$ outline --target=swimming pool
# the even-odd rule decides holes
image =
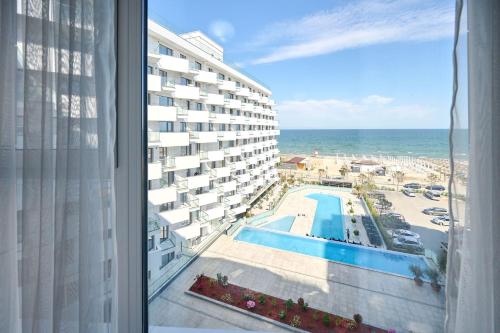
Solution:
[[[427,264],[422,256],[411,255],[397,252],[370,248],[308,237],[296,236],[289,233],[279,232],[251,227],[245,226],[238,234],[235,238],[237,240],[281,250],[289,251],[312,256],[369,269],[400,275],[412,278],[413,276],[409,269],[409,265],[418,265],[423,269],[427,269]]]
[[[294,222],[295,218],[294,216],[286,216],[271,222],[265,224],[261,226],[262,228],[281,231],[285,232],[289,232]]]
[[[344,219],[341,199],[339,197],[331,195],[317,193],[313,193],[305,196],[307,198],[313,199],[317,201],[317,205],[312,227],[311,232],[312,235],[328,239],[332,238],[344,240]]]

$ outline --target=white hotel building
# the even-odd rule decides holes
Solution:
[[[254,80],[223,63],[223,48],[199,31],[178,35],[149,20],[148,27],[148,209],[149,226],[148,249],[148,276],[151,281],[161,277],[167,265],[178,257],[183,250],[191,248],[199,244],[214,232],[228,225],[246,212],[252,199],[277,180],[276,165],[278,161],[277,137],[279,133],[276,113],[272,108],[274,102],[270,99],[271,91]]]

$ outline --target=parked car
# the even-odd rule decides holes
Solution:
[[[438,201],[440,200],[441,196],[439,193],[432,191],[425,191],[424,194],[425,197],[431,200]]]
[[[406,237],[411,237],[416,239],[420,239],[420,235],[419,234],[408,230],[402,229],[394,229],[393,231],[392,229],[392,234],[393,238]]]
[[[430,207],[432,208],[427,208],[423,210],[423,213],[427,215],[441,216],[445,215],[449,214],[448,213],[447,209],[438,207]]]
[[[409,237],[398,237],[400,238],[395,238],[393,241],[393,245],[395,248],[399,248],[403,249],[412,250],[420,253],[424,251],[424,247],[421,241],[415,238]]]
[[[409,197],[414,197],[416,196],[412,189],[408,188],[404,188],[406,189],[403,189],[403,193]]]
[[[449,226],[449,222],[450,220],[448,216],[446,215],[442,216],[438,216],[431,219],[431,222],[435,224],[437,224],[443,226]]]
[[[409,230],[411,226],[408,222],[406,222],[403,216],[399,214],[395,213],[390,213],[388,214],[382,214],[380,215],[380,219],[382,223],[386,228],[395,229],[404,229]]]
[[[441,185],[428,185],[430,186],[426,186],[425,189],[430,191],[434,191],[441,192],[445,191],[447,189],[443,186]]]
[[[418,183],[409,183],[402,186],[406,189],[411,189],[416,190],[421,189],[422,186]]]

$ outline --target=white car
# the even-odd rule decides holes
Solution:
[[[439,193],[431,191],[425,191],[424,194],[424,196],[431,200],[438,201],[440,200],[441,195]]]
[[[410,189],[409,188],[405,188],[403,191],[403,193],[409,197],[413,197],[417,196],[415,194],[415,192],[414,192]]]
[[[423,252],[424,251],[424,247],[421,241],[418,239],[411,237],[401,237],[397,238],[393,238],[393,246],[397,248],[403,248],[415,250],[419,252]]]
[[[450,222],[450,219],[448,215],[442,215],[444,216],[439,216],[435,217],[432,219],[431,220],[432,223],[437,224],[443,226],[449,226]]]
[[[420,239],[420,235],[414,232],[408,230],[402,229],[394,229],[392,232],[392,233],[393,238],[406,237],[404,238],[411,237],[416,239]]]

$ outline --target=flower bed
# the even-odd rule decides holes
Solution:
[[[357,320],[344,318],[336,315],[308,307],[308,304],[301,298],[297,300],[285,300],[234,285],[227,282],[227,278],[220,275],[215,279],[203,275],[199,275],[189,290],[198,294],[239,308],[300,329],[312,332],[325,333],[344,333],[348,332],[369,333],[379,333],[387,331],[362,323],[362,317],[358,314],[353,317]]]

